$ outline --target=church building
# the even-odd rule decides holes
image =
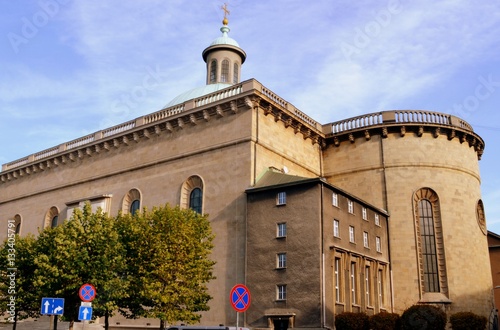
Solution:
[[[466,121],[452,115],[424,110],[395,110],[375,112],[330,123],[319,123],[306,114],[308,109],[298,109],[255,79],[240,81],[247,54],[229,34],[228,19],[224,18],[221,34],[201,53],[206,65],[206,84],[178,96],[160,110],[27,156],[3,165],[0,174],[0,219],[4,224],[14,219],[19,235],[36,234],[39,229],[59,225],[87,201],[112,215],[167,203],[208,214],[215,237],[213,254],[215,279],[209,285],[211,295],[210,310],[202,313],[201,325],[236,324],[253,329],[334,328],[335,315],[345,311],[373,314],[383,311],[400,313],[414,304],[434,304],[449,313],[469,311],[488,317],[492,307],[492,281],[478,163],[484,150],[484,141]],[[229,293],[236,284],[245,284],[251,294],[251,305],[238,317],[229,300]],[[113,327],[128,325],[146,326],[151,320],[120,320],[110,322]],[[1,231],[0,240],[7,238],[7,231]]]

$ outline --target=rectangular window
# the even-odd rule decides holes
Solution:
[[[369,241],[368,232],[363,232],[363,243],[365,248],[369,248]]]
[[[334,270],[335,274],[335,290],[336,302],[341,302],[341,284],[340,271],[341,259],[339,258],[335,258]]]
[[[277,300],[286,300],[287,293],[286,292],[286,285],[282,284],[278,285],[277,286]]]
[[[376,239],[376,250],[377,252],[381,252],[381,238],[377,236]]]
[[[349,241],[353,243],[355,242],[355,228],[353,226],[349,226]]]
[[[348,200],[348,212],[352,214],[354,214],[354,209],[353,202],[350,200]]]
[[[367,213],[367,209],[364,207],[362,207],[362,216],[363,220],[368,220]]]
[[[370,272],[370,268],[371,267],[367,266],[365,268],[365,282],[366,298],[366,302],[367,306],[372,306],[371,295],[371,289]]]
[[[277,226],[277,236],[278,238],[282,238],[286,237],[287,233],[286,232],[286,223],[278,223]]]
[[[375,220],[374,218],[375,225],[380,226],[380,222],[379,215],[377,214],[375,214]]]
[[[332,192],[332,204],[333,206],[338,207],[338,194],[334,192],[333,194]]]
[[[356,271],[356,264],[355,262],[351,262],[350,276],[351,292],[351,303],[353,304],[357,304],[357,290]]]
[[[380,269],[378,271],[378,291],[379,303],[379,307],[382,308],[384,307],[384,290],[383,275],[383,271],[384,270]]]
[[[334,237],[340,237],[339,228],[339,220],[334,220],[333,223],[333,231]]]
[[[286,205],[286,192],[279,192],[277,195],[277,205]]]
[[[277,256],[277,268],[286,268],[286,253],[278,253]]]

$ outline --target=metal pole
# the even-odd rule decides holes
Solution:
[[[236,329],[234,330],[238,330],[239,320],[239,312],[237,312],[236,325]]]

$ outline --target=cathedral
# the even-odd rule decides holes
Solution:
[[[478,163],[484,150],[484,142],[466,121],[448,114],[418,110],[394,110],[371,113],[330,123],[319,123],[291,104],[255,79],[241,81],[241,73],[247,54],[229,34],[228,19],[224,18],[220,35],[203,50],[202,57],[206,64],[206,84],[178,96],[160,110],[27,156],[3,165],[0,174],[0,217],[4,224],[15,221],[17,233],[23,235],[60,224],[87,201],[112,215],[167,203],[208,214],[215,237],[213,254],[215,279],[209,285],[211,295],[210,310],[202,313],[201,325],[235,324],[252,329],[334,328],[335,316],[345,311],[375,314],[383,311],[401,313],[413,304],[433,304],[450,314],[461,311],[469,311],[488,317],[492,307],[492,281]],[[244,312],[236,313],[229,298],[231,289],[238,284],[245,284],[251,295],[251,302]],[[117,317],[110,325],[116,328],[126,325],[146,326],[151,320],[128,320]],[[2,231],[0,239],[7,238],[7,231]]]

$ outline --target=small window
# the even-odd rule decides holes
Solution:
[[[233,74],[233,84],[237,84],[239,80],[239,71],[238,64],[236,63],[234,63]]]
[[[363,243],[365,248],[369,248],[369,237],[367,232],[363,232]]]
[[[352,214],[354,214],[354,209],[353,202],[350,200],[348,200],[348,212]]]
[[[210,68],[210,83],[216,83],[217,67],[217,59],[216,61],[215,59],[211,61]]]
[[[201,214],[202,212],[202,191],[200,188],[196,188],[192,190],[190,194],[190,198],[189,207],[194,211]]]
[[[287,289],[286,285],[282,284],[278,285],[277,286],[277,300],[286,300],[287,296],[287,292],[286,289]]]
[[[380,226],[380,219],[378,214],[375,214],[374,219],[375,225]]]
[[[376,239],[376,250],[377,252],[381,252],[381,241],[380,237],[377,236]]]
[[[286,192],[279,192],[277,195],[277,205],[286,205]]]
[[[349,241],[352,243],[356,242],[355,241],[355,228],[353,226],[349,226]]]
[[[278,223],[277,226],[277,236],[278,238],[282,238],[286,237],[287,233],[285,232],[287,231],[286,227],[286,223]]]
[[[334,237],[340,237],[339,226],[339,220],[334,220],[333,223],[333,231]]]
[[[334,192],[333,194],[332,192],[332,204],[333,206],[338,207],[338,194]]]
[[[368,220],[367,214],[367,210],[366,207],[362,207],[362,216],[363,220]]]
[[[132,202],[130,206],[130,213],[131,215],[135,215],[135,214],[140,208],[140,201],[137,199],[133,201]]]
[[[224,83],[229,81],[229,62],[228,60],[224,60],[222,61],[221,70],[221,77],[220,82],[222,82]]]
[[[286,268],[286,253],[278,253],[277,256],[277,268]]]

